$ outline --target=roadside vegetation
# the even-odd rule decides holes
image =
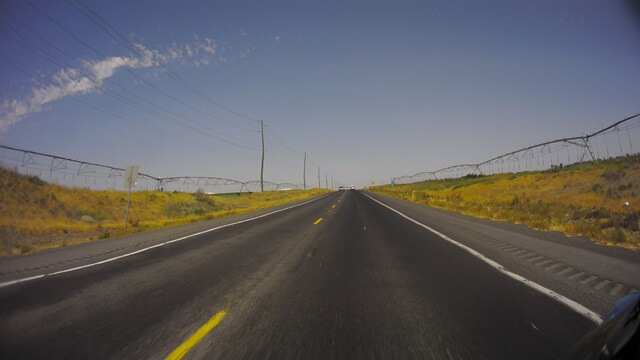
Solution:
[[[209,195],[202,192],[186,193],[151,191],[132,192],[128,228],[124,226],[127,197],[127,192],[111,190],[101,191],[66,187],[47,183],[34,176],[28,176],[0,167],[0,255],[25,254],[44,249],[65,246],[95,240],[117,237],[134,233],[228,216],[267,208],[317,195],[327,191],[317,189],[305,191],[299,190],[223,195]]]
[[[428,181],[405,185],[372,187],[371,191],[439,208],[455,211],[472,216],[527,225],[537,230],[559,231],[569,235],[585,235],[599,243],[640,249],[640,155],[631,155],[608,160],[587,162],[544,171],[500,174],[487,176],[479,175],[469,175],[462,178],[437,181]]]

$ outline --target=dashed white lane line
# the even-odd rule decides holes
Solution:
[[[173,243],[181,241],[197,236],[217,230],[256,220],[278,213],[298,207],[314,202],[326,197],[325,195],[305,202],[264,214],[247,219],[219,226],[171,240],[144,248],[128,253],[103,260],[63,270],[33,276],[1,283],[0,284],[0,288],[37,279],[61,274],[76,271],[87,268],[111,262],[156,248],[161,247]]]
[[[419,222],[397,210],[381,202],[366,194],[364,195],[379,204],[396,213],[402,217],[424,228],[445,240],[459,247],[480,259],[498,271],[555,300],[561,303],[590,320],[597,324],[602,323],[602,316],[582,305],[570,299],[520,275],[514,273],[508,270],[503,266],[475,250],[465,245],[454,240],[432,228]]]

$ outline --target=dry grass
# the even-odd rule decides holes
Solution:
[[[139,232],[211,219],[263,209],[289,202],[304,199],[325,192],[325,190],[293,191],[278,191],[227,196],[208,195],[200,192],[194,193],[173,193],[153,191],[132,192],[128,228],[123,227],[127,200],[127,192],[110,190],[100,191],[84,189],[72,189],[44,182],[37,177],[21,175],[13,171],[0,168],[0,254],[4,255],[28,253],[38,250],[69,245],[98,239],[111,238]]]
[[[640,156],[634,155],[603,161],[590,162],[542,172],[531,172],[485,176],[469,176],[464,178],[440,181],[429,181],[407,185],[374,187],[372,191],[440,208],[452,210],[474,216],[524,224],[536,229],[558,231],[571,235],[586,235],[600,243],[640,249]],[[629,202],[630,206],[624,206],[624,202]]]

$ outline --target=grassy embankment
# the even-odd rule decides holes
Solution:
[[[57,185],[46,183],[34,176],[25,176],[0,167],[0,255],[25,254],[44,249],[65,246],[100,239],[111,238],[139,232],[211,219],[258,210],[310,197],[327,191],[318,189],[305,191],[299,190],[245,194],[238,196],[208,195],[201,192],[193,193],[176,193],[152,191],[131,192],[131,206],[128,229],[123,227],[127,200],[127,192],[110,190],[100,191],[76,188],[72,189]]]
[[[523,224],[539,230],[559,231],[569,235],[586,235],[595,241],[604,244],[640,249],[640,155],[634,155],[608,160],[590,162],[544,171],[501,174],[488,176],[469,176],[452,180],[429,181],[406,185],[373,187],[371,191],[427,205],[455,211],[472,216]]]

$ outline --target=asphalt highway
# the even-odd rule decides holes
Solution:
[[[551,239],[537,239],[543,244],[532,250],[519,243],[536,234],[438,212],[358,191],[344,191],[321,196],[308,203],[270,215],[193,236],[100,263],[87,259],[84,268],[58,261],[55,270],[74,269],[20,282],[47,269],[44,265],[21,275],[7,270],[12,259],[0,260],[6,281],[0,285],[0,359],[162,359],[271,358],[336,359],[347,358],[498,359],[560,359],[570,347],[597,324],[593,318],[488,264],[482,257],[492,258],[510,271],[601,316],[621,296],[639,286],[628,272],[639,268],[640,260],[631,252],[610,253],[571,240],[565,243]],[[543,259],[532,261],[493,248],[475,232],[506,243],[531,251],[547,260],[546,250],[561,255],[562,246],[574,246],[573,255],[536,267]],[[102,242],[32,257],[40,261],[78,251],[90,252]],[[602,269],[595,275],[581,269],[573,257],[594,257]],[[443,234],[467,244],[477,255],[442,238]],[[407,218],[437,229],[439,235]],[[577,271],[563,273],[560,263]],[[100,261],[111,258],[107,250]]]

